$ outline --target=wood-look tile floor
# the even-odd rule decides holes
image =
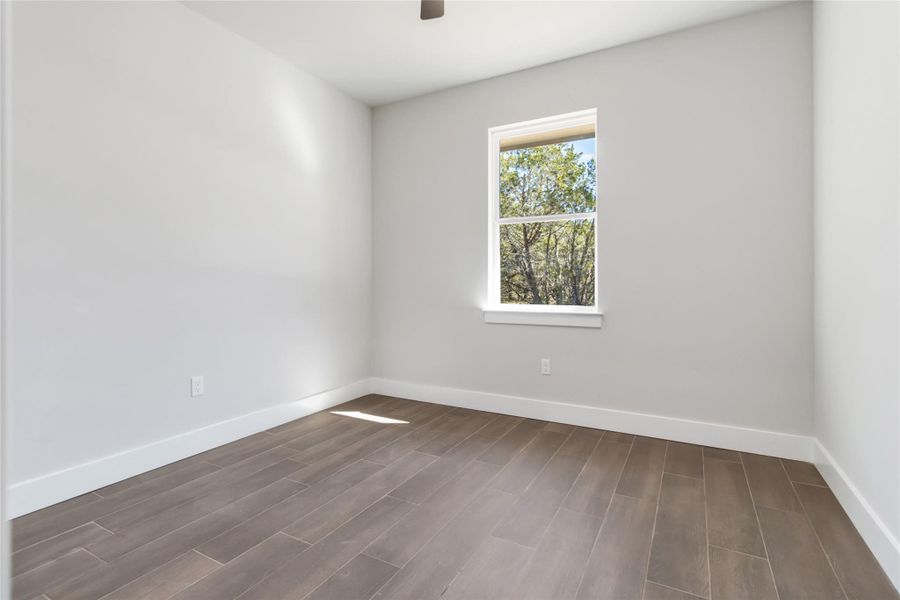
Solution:
[[[814,467],[805,463],[385,397],[369,396],[335,407],[409,422],[385,424],[321,412],[16,519],[13,524],[13,595],[18,600],[232,599],[257,600],[448,599],[772,600],[887,600],[899,597]]]

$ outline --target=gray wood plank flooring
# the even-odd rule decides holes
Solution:
[[[372,600],[376,599],[445,600],[796,600],[900,600],[897,594],[813,464],[382,396],[370,395],[125,480],[13,521],[12,587],[14,600]],[[331,413],[338,410],[362,412],[407,421],[388,425]]]

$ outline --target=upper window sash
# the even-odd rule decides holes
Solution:
[[[498,138],[492,142],[497,179],[497,188],[509,185],[508,195],[501,195],[497,189],[497,218],[536,216],[546,214],[576,214],[596,212],[596,189],[573,188],[571,197],[551,199],[559,205],[552,207],[542,203],[543,198],[529,194],[535,186],[540,186],[541,182],[533,178],[532,170],[534,157],[521,156],[518,151],[566,144],[580,140],[596,140],[596,125],[595,110],[590,110],[516,124],[492,128],[491,132]],[[500,179],[501,172],[506,172],[511,179]],[[501,171],[500,164],[504,162],[507,168]]]

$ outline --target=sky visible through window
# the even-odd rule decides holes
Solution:
[[[576,151],[581,153],[580,159],[579,157],[580,162],[585,163],[594,158],[595,144],[594,138],[589,138],[591,139],[579,140],[570,143]]]

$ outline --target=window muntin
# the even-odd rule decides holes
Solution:
[[[596,218],[595,111],[591,110],[525,123],[491,129],[491,261],[489,275],[489,301],[492,306],[507,309],[585,311],[597,311]]]

